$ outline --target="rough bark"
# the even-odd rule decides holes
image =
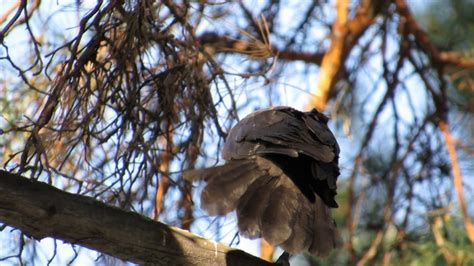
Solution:
[[[147,265],[274,265],[244,252],[198,236],[186,231],[159,223],[133,212],[128,212],[105,204],[89,197],[68,193],[46,184],[4,171],[0,171],[0,222],[20,230],[25,234],[38,240],[47,237],[51,237],[102,252],[124,260]]]

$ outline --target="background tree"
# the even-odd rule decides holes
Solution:
[[[474,261],[472,211],[466,203],[472,200],[473,110],[472,5],[467,1],[434,2],[424,6],[408,6],[406,1],[257,1],[77,1],[66,3],[51,1],[21,1],[2,3],[0,19],[0,117],[2,160],[5,170],[45,182],[62,190],[89,197],[231,244],[235,231],[233,218],[215,219],[197,209],[199,188],[181,180],[181,170],[219,163],[219,151],[228,129],[247,112],[270,105],[288,105],[301,109],[316,107],[330,115],[342,149],[338,202],[341,207],[334,211],[346,245],[327,259],[299,258],[318,264],[361,264],[430,263],[469,264]],[[38,243],[5,223],[0,237],[9,245],[0,249],[3,260],[11,262],[42,261],[58,262],[67,259],[85,258],[91,252],[73,250],[70,258],[56,257],[58,242]],[[262,257],[269,259],[274,253],[272,248],[262,243]],[[9,207],[1,202],[0,209]]]

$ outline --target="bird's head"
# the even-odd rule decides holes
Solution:
[[[324,122],[326,125],[329,120],[329,117],[328,117],[322,113],[320,112],[315,108],[313,108],[309,113],[315,117],[316,117],[318,121]]]

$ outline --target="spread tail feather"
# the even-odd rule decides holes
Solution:
[[[201,194],[201,207],[211,215],[224,215],[236,209],[239,229],[242,235],[248,238],[264,237],[271,245],[278,245],[290,253],[297,253],[307,251],[314,255],[321,256],[326,256],[335,248],[340,246],[342,241],[330,213],[330,209],[316,193],[314,202],[309,201],[289,177],[288,177],[267,160],[237,160],[231,161],[224,165],[204,169],[185,171],[184,179],[190,181],[199,179],[206,180],[207,184]]]
[[[250,238],[262,237],[272,245],[278,245],[290,253],[298,253],[308,251],[315,256],[326,256],[335,248],[340,246],[342,242],[331,214],[330,209],[319,196],[315,195],[316,199],[314,203],[310,202],[299,190],[297,186],[286,176],[283,174],[279,176],[263,176],[254,181],[238,201],[237,214],[239,229],[243,236]]]
[[[186,171],[183,175],[184,179],[189,181],[196,180],[204,180],[208,182],[201,194],[201,208],[205,210],[211,215],[224,215],[234,210],[236,207],[240,198],[244,195],[250,185],[258,178],[265,175],[265,172],[259,169],[256,163],[251,160],[236,160],[221,166],[212,167],[203,169]]]
[[[320,199],[315,203],[313,208],[314,222],[314,231],[313,236],[312,243],[309,249],[310,253],[317,256],[327,256],[334,248],[338,248],[342,246],[342,240],[335,223],[331,216],[330,209]]]
[[[335,248],[340,246],[342,242],[331,214],[329,208],[317,194],[314,203],[310,202],[299,190],[288,177],[282,175],[277,177],[267,176],[260,178],[253,183],[243,195],[237,206],[237,214],[240,233],[249,238],[262,237],[272,245],[278,245],[290,253],[297,253],[308,251],[315,256],[326,256]]]

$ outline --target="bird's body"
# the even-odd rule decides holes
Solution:
[[[201,207],[211,215],[224,215],[236,209],[239,229],[242,235],[249,238],[263,238],[272,245],[280,245],[286,252],[295,253],[307,251],[315,255],[324,256],[341,243],[340,238],[330,212],[330,207],[337,207],[334,197],[336,193],[336,181],[339,174],[338,162],[339,148],[335,138],[327,126],[328,118],[314,109],[309,112],[301,112],[289,107],[273,107],[255,112],[247,116],[231,129],[225,143],[222,153],[226,163],[220,166],[190,171],[184,174],[186,180],[202,179],[208,182],[201,195]]]

